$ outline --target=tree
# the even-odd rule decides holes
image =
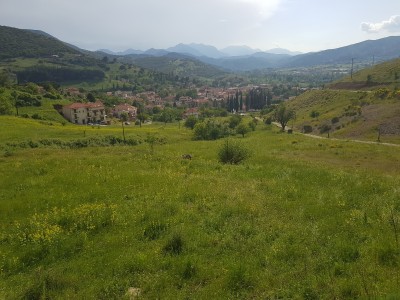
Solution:
[[[250,128],[246,125],[244,123],[240,123],[237,127],[236,129],[236,133],[239,134],[241,134],[244,139],[245,134],[249,132]]]
[[[278,107],[275,111],[275,120],[281,125],[282,131],[285,131],[285,128],[287,124],[290,120],[294,118],[295,114],[295,113],[292,109],[288,109],[285,104],[282,104],[278,106]]]
[[[188,128],[193,129],[198,121],[198,118],[194,116],[189,116],[185,121],[184,126]]]
[[[18,97],[18,93],[14,90],[11,94],[11,95],[14,99],[14,105],[16,109],[16,115],[19,116],[19,112],[18,110],[19,104]]]
[[[95,96],[91,93],[88,93],[86,97],[86,99],[90,102],[96,102]]]
[[[3,96],[5,95],[0,95],[0,115],[11,114],[12,112],[12,103],[7,99],[8,97]]]
[[[232,115],[229,119],[229,127],[233,129],[234,128],[238,126],[242,120],[242,119],[240,115]]]
[[[127,123],[128,119],[128,113],[124,112],[123,111],[120,115],[120,119],[122,124],[123,134],[124,144],[126,141],[124,127],[126,121]]]

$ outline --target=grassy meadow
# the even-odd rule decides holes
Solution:
[[[4,116],[0,118],[0,299],[132,299],[138,290],[128,293],[129,288],[141,289],[138,299],[330,299],[375,298],[396,299],[400,297],[400,152],[398,147],[324,139],[315,139],[299,134],[280,133],[278,129],[260,124],[243,138],[239,136],[233,137],[251,150],[251,157],[240,165],[224,165],[218,162],[217,153],[224,141],[193,141],[191,131],[175,123],[125,127],[126,139],[134,142],[128,146],[118,142],[109,144],[105,137],[123,138],[120,125],[105,127],[79,126]],[[186,152],[194,157],[190,160],[181,158]],[[97,141],[93,144],[83,141]]]

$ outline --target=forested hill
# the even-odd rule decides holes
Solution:
[[[41,34],[36,31],[20,29],[4,26],[0,26],[0,59],[5,59],[21,57],[30,58],[36,58],[54,55],[75,54],[79,54],[79,51],[68,46],[50,35]]]

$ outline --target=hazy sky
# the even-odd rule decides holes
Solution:
[[[144,50],[150,48],[167,48],[180,43],[201,43],[215,46],[219,49],[231,45],[245,45],[263,50],[279,47],[302,52],[316,51],[348,45],[370,39],[376,39],[392,35],[400,35],[400,0],[394,0],[174,0],[116,0],[112,1],[98,0],[0,0],[0,25],[42,30],[64,41],[89,50],[96,50],[102,48],[118,51],[130,48]]]

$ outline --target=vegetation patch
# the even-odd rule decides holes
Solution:
[[[250,152],[244,145],[237,141],[227,139],[220,147],[218,153],[218,161],[224,164],[232,164],[234,165],[239,164],[245,160],[250,156]]]

